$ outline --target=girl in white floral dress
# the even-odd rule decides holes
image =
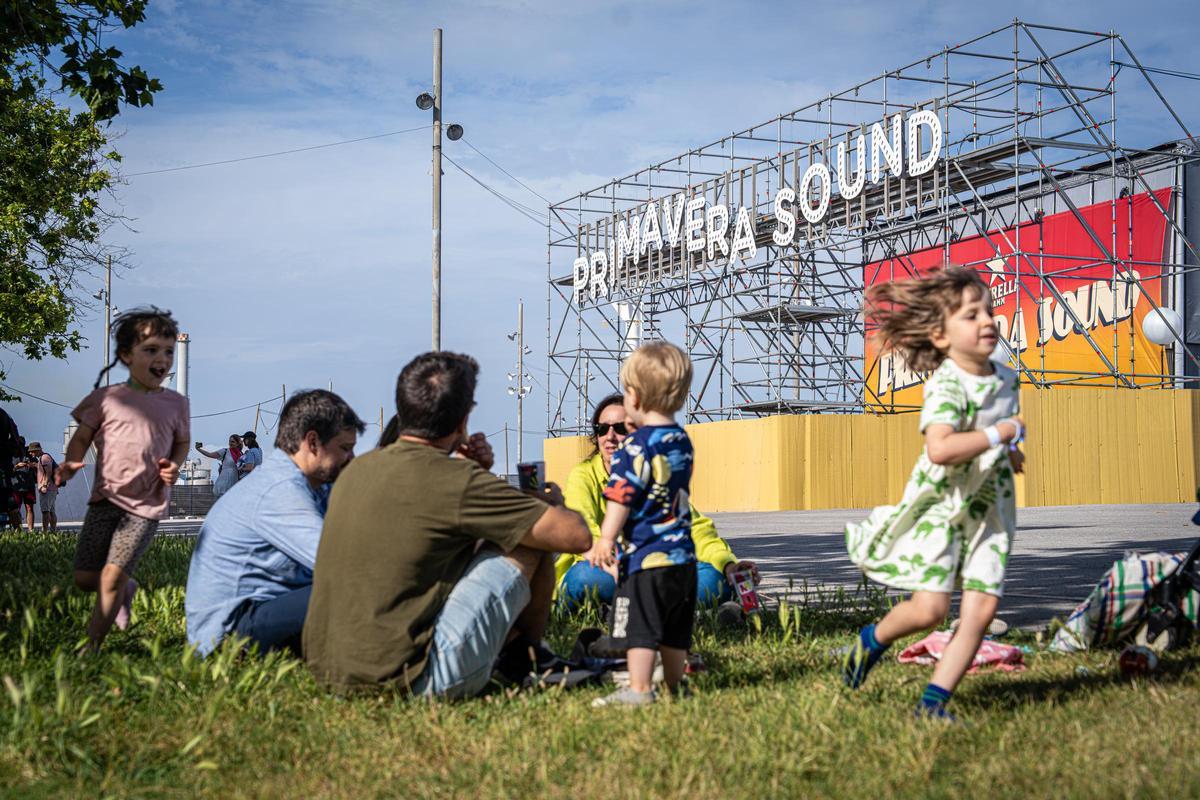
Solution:
[[[1021,472],[1023,457],[1015,444],[1023,437],[1023,425],[1018,415],[1018,375],[1013,369],[990,360],[999,339],[991,310],[989,291],[974,270],[951,266],[920,279],[879,285],[868,292],[867,318],[877,326],[882,350],[897,353],[914,371],[932,372],[925,384],[920,424],[926,442],[899,505],[877,507],[864,523],[846,525],[846,540],[849,557],[870,578],[913,595],[891,609],[882,620],[861,630],[845,658],[842,675],[850,688],[857,688],[893,641],[940,624],[949,610],[951,591],[962,588],[960,623],[918,705],[917,716],[953,719],[944,707],[970,665],[997,608],[1015,528],[1014,472]]]

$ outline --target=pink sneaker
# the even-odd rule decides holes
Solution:
[[[138,588],[137,581],[131,578],[126,583],[122,601],[115,618],[115,624],[118,629],[124,631],[129,627],[131,620],[131,611],[133,598]]]

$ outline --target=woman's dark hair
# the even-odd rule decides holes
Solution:
[[[595,407],[591,416],[591,427],[586,436],[592,445],[592,451],[588,457],[590,458],[599,452],[599,448],[595,428],[599,421],[600,416],[607,407],[614,405],[623,404],[623,395],[619,393],[613,393],[601,399]]]
[[[301,444],[308,431],[315,431],[321,443],[325,444],[341,432],[352,429],[361,434],[365,429],[365,424],[342,398],[327,390],[305,390],[296,393],[286,402],[280,414],[275,446],[290,455],[298,452]]]
[[[399,425],[399,416],[394,414],[388,421],[382,431],[377,446],[379,448],[383,448],[395,443],[398,439],[400,434]]]
[[[452,433],[467,415],[474,405],[474,396],[479,368],[477,362],[469,356],[445,351],[425,353],[415,358],[405,366],[398,377],[396,389],[397,433],[428,439],[440,439]]]
[[[248,432],[240,437],[243,443],[247,447],[259,447],[257,440],[256,434]]]
[[[159,336],[175,341],[178,335],[178,324],[173,318],[170,311],[163,310],[153,306],[146,306],[132,309],[118,315],[112,322],[112,335],[117,348],[112,361],[100,371],[93,388],[98,389],[105,375],[120,362],[121,354],[130,354],[137,344],[147,338]]]

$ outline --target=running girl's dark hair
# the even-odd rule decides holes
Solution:
[[[100,371],[93,388],[98,389],[105,375],[120,362],[122,353],[129,354],[137,344],[147,338],[159,336],[175,340],[178,335],[178,324],[173,318],[170,311],[163,310],[153,306],[145,306],[132,309],[118,315],[112,322],[112,334],[116,347],[113,360]]]
[[[932,337],[943,329],[946,318],[962,306],[965,289],[976,289],[983,298],[990,300],[988,288],[974,269],[957,266],[947,266],[920,278],[879,284],[868,289],[864,311],[868,332],[873,328],[882,352],[897,352],[914,371],[927,372],[937,368],[947,356],[933,345]]]
[[[587,437],[592,446],[592,452],[588,457],[590,458],[599,452],[598,440],[595,431],[595,427],[598,423],[601,414],[608,406],[623,404],[623,395],[620,393],[613,393],[600,400],[595,407],[591,416],[591,426],[588,432]]]

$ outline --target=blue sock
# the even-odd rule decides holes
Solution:
[[[871,624],[860,630],[860,638],[864,646],[868,648],[873,656],[877,657],[885,651],[890,645],[879,643],[875,635],[876,624]]]
[[[921,707],[931,711],[941,709],[943,709],[952,696],[952,692],[945,689],[933,683],[928,683],[921,697],[920,703]]]

